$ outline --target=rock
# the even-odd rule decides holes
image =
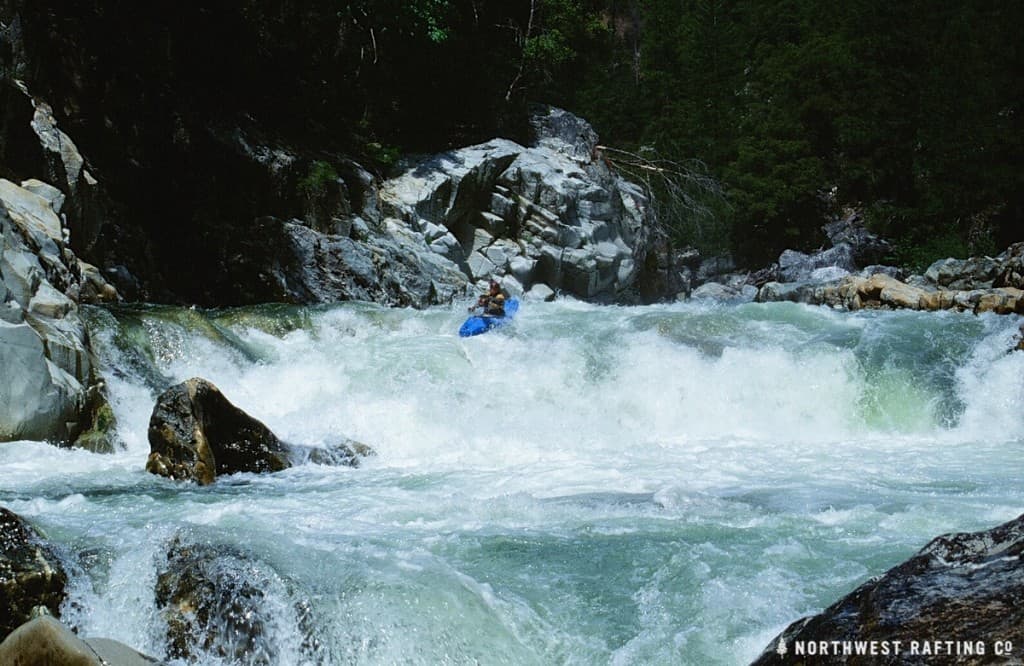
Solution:
[[[236,663],[259,665],[291,662],[290,655],[284,653],[276,626],[292,624],[291,632],[300,633],[299,612],[282,601],[290,597],[286,584],[273,569],[249,555],[232,547],[200,543],[188,543],[179,535],[169,544],[166,562],[159,570],[155,590],[156,605],[167,626],[168,657],[201,664],[213,657]]]
[[[21,182],[22,188],[39,196],[48,202],[54,213],[59,215],[63,207],[66,198],[63,192],[57,188],[36,179],[30,179]]]
[[[580,161],[588,162],[592,159],[599,137],[590,125],[572,113],[551,106],[538,106],[533,109],[530,119],[530,124],[534,134],[534,144],[562,152]]]
[[[25,439],[71,441],[88,425],[89,417],[83,409],[87,389],[96,383],[86,330],[78,314],[78,303],[67,294],[81,295],[85,283],[77,259],[64,243],[61,225],[48,200],[35,193],[0,178],[0,354],[0,366],[5,370],[5,380],[0,386],[0,440]],[[93,288],[116,300],[116,293],[100,277]],[[36,192],[48,193],[43,183],[35,185]]]
[[[100,659],[101,663],[105,666],[148,666],[154,664],[162,664],[163,662],[140,652],[118,641],[104,638],[87,638],[83,640]]]
[[[823,226],[822,229],[834,248],[844,244],[849,248],[853,263],[860,266],[876,263],[892,252],[892,246],[883,239],[867,230],[862,217],[857,211],[845,211],[844,215]]]
[[[921,297],[924,293],[921,289],[907,285],[884,274],[877,274],[869,278],[863,289],[862,297],[875,298],[887,306],[898,308],[918,309],[920,307]]]
[[[51,252],[56,252],[56,244],[63,241],[62,223],[48,200],[5,179],[0,179],[0,200],[13,221],[24,230],[37,249],[52,248]]]
[[[754,664],[759,665],[813,662],[818,664],[818,659],[801,659],[796,650],[799,643],[807,645],[814,641],[903,641],[903,654],[886,657],[841,657],[822,660],[831,663],[864,664],[991,663],[1004,661],[992,653],[997,641],[1011,642],[1015,647],[1024,644],[1024,607],[1019,603],[1024,594],[1024,515],[988,531],[947,535],[936,538],[911,559],[864,584],[819,614],[794,622],[769,644]],[[985,643],[987,652],[977,658],[936,657],[910,654],[910,642],[939,641]]]
[[[785,283],[773,282],[765,283],[759,290],[756,298],[757,302],[777,302],[784,301],[813,304],[817,302],[815,298],[817,285],[811,281]]]
[[[539,283],[534,285],[527,291],[525,295],[527,299],[549,302],[555,300],[556,294],[557,293],[544,283]]]
[[[471,282],[485,277],[513,275],[518,284],[528,286],[541,282],[583,298],[610,300],[624,296],[638,280],[648,248],[649,207],[641,189],[618,178],[602,161],[593,158],[596,135],[586,122],[564,111],[538,106],[534,120],[535,142],[528,148],[506,140],[496,140],[430,157],[409,164],[395,177],[383,183],[380,193],[385,214],[405,221],[408,227],[430,235],[429,248],[457,265]],[[432,231],[432,227],[447,229],[462,245],[461,255]]]
[[[469,274],[472,279],[477,280],[491,276],[495,272],[496,266],[488,257],[478,252],[474,252],[468,257],[467,262],[469,269]]]
[[[812,274],[816,269],[829,268],[838,269],[848,273],[857,270],[852,247],[844,242],[832,248],[812,255],[806,254],[792,250],[786,250],[779,256],[779,275],[782,281],[791,282],[812,279]]]
[[[1008,288],[994,289],[981,295],[976,304],[974,311],[979,314],[987,312],[993,312],[997,314],[1011,314],[1017,312],[1024,297],[1024,291],[1018,289]]]
[[[998,259],[1000,266],[999,273],[992,284],[997,287],[1011,287],[1024,290],[1024,242],[1020,242],[1010,246],[1006,251],[999,255]]]
[[[253,235],[238,244],[235,266],[241,282],[247,283],[237,288],[256,298],[259,294],[267,300],[292,303],[329,302],[344,300],[370,301],[390,305],[424,307],[431,304],[448,302],[453,295],[462,291],[468,279],[452,261],[433,251],[443,238],[428,246],[422,234],[395,220],[386,220],[382,227],[369,229],[367,238],[361,242],[348,237],[321,234],[297,222],[283,222],[274,218],[262,218],[256,221]],[[456,246],[453,251],[461,259],[461,249]]]
[[[858,274],[864,277],[869,277],[876,274],[885,274],[895,279],[905,281],[906,273],[903,269],[894,266],[876,265],[870,265],[863,268]]]
[[[949,309],[955,305],[955,296],[956,292],[945,290],[937,290],[922,294],[919,304],[922,310],[935,311]]]
[[[66,423],[76,421],[78,402],[84,392],[82,384],[47,358],[44,341],[29,323],[13,324],[0,320],[0,365],[4,370],[4,379],[0,384],[0,441],[23,439],[42,440],[53,438],[64,439],[70,434]]]
[[[43,317],[51,319],[61,319],[75,308],[74,302],[48,283],[41,283],[28,303],[28,312]]]
[[[524,148],[516,143],[501,138],[486,143],[430,157],[411,165],[404,173],[385,182],[379,192],[385,215],[407,220],[423,219],[442,225],[458,234],[461,227],[474,228],[472,222],[489,202],[499,175],[510,165]]]
[[[66,594],[67,577],[59,560],[51,547],[43,541],[35,530],[15,514],[0,506],[0,640],[4,639],[19,626],[30,620],[33,608],[44,605],[52,615],[57,616]],[[0,659],[1,664],[14,663]]]
[[[78,260],[77,264],[78,272],[81,277],[78,302],[91,304],[102,303],[116,303],[120,298],[118,291],[114,286],[107,282],[98,268],[86,262]]]
[[[762,286],[770,282],[779,282],[780,277],[779,272],[779,267],[776,262],[767,267],[751,273],[748,278],[749,283],[760,288]]]
[[[340,466],[359,467],[362,458],[378,455],[369,445],[353,440],[346,440],[327,447],[298,447],[294,445],[290,446],[292,464],[297,465],[307,463],[326,466]]]
[[[43,616],[24,623],[0,644],[0,663],[5,664],[29,666],[33,665],[60,666],[151,666],[162,662],[140,653],[121,643],[107,639],[81,639],[53,617]]]
[[[809,279],[813,282],[821,283],[826,282],[832,282],[837,281],[851,273],[848,270],[837,266],[828,266],[815,269],[811,272]]]
[[[966,290],[991,288],[1001,269],[1000,264],[994,259],[987,257],[976,257],[964,260],[951,259],[943,259],[935,262],[925,271],[925,278],[934,284],[952,290]]]
[[[104,395],[102,385],[97,385],[90,388],[87,394],[87,404],[86,411],[90,416],[90,426],[75,439],[72,446],[96,453],[114,453],[119,447],[120,441],[117,434],[117,421],[111,406]]]
[[[246,472],[262,473],[282,470],[290,466],[286,447],[265,425],[231,404],[213,384],[202,379],[194,378],[170,388],[159,396],[150,420],[148,434],[151,451],[146,464],[147,471],[174,479],[192,480],[204,485],[212,483],[218,475]]]
[[[708,282],[694,289],[689,298],[700,300],[711,300],[734,303],[750,302],[756,300],[758,293],[758,289],[751,285],[744,285],[740,287],[733,287],[714,282]]]

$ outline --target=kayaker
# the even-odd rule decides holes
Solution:
[[[506,298],[499,283],[492,279],[489,283],[488,292],[479,297],[476,305],[469,308],[469,312],[481,307],[484,309],[483,316],[498,317],[506,316],[504,307]]]

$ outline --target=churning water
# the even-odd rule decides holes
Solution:
[[[465,340],[455,336],[464,309],[398,310],[355,304],[310,308],[277,306],[212,312],[156,307],[88,312],[126,450],[101,456],[26,442],[0,446],[0,503],[30,519],[60,546],[72,573],[73,596],[63,615],[86,635],[113,637],[156,656],[167,655],[166,629],[152,591],[172,537],[231,546],[251,559],[241,571],[263,590],[272,620],[262,629],[263,660],[283,664],[738,664],[748,662],[791,620],[818,611],[866,580],[905,559],[939,533],[988,528],[1024,510],[1024,353],[1007,353],[1021,318],[905,312],[846,313],[795,305],[603,307],[564,301],[523,306],[514,328]],[[304,465],[273,475],[224,477],[205,489],[145,473],[147,422],[158,392],[193,375],[210,379],[235,403],[293,443],[328,445],[350,436],[377,449],[360,469]],[[202,663],[223,663],[212,649]]]

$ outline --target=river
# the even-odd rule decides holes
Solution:
[[[915,312],[841,312],[792,304],[595,306],[569,300],[523,306],[513,327],[466,340],[454,335],[466,312],[463,307],[405,310],[351,303],[317,307],[270,306],[214,311],[152,306],[86,310],[125,450],[106,456],[23,441],[0,446],[0,503],[38,525],[68,561],[72,593],[62,615],[85,635],[110,637],[157,656],[166,655],[165,626],[154,599],[153,586],[173,536],[230,546],[246,554],[274,612],[262,638],[265,659],[278,664],[741,664],[751,661],[788,622],[819,611],[863,582],[906,559],[939,533],[987,529],[1024,511],[1024,353],[1006,353],[1022,318]],[[377,450],[357,469],[306,464],[272,475],[224,476],[209,488],[179,483],[145,473],[148,420],[158,391],[194,375],[206,378],[286,441],[320,446],[351,437]],[[227,663],[210,653],[202,663]]]

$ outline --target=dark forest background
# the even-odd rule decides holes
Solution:
[[[102,0],[70,0],[58,3],[0,0],[5,16],[17,16],[18,44],[29,53],[0,53],[0,58],[46,100],[119,200],[153,208],[153,182],[169,182],[161,209],[170,210],[206,191],[211,205],[224,209],[231,181],[189,183],[201,143],[238,131],[276,143],[348,154],[384,174],[399,155],[464,145],[499,135],[526,141],[528,105],[537,101],[561,106],[593,122],[614,165],[644,165],[667,177],[655,183],[662,223],[679,244],[692,244],[706,253],[731,252],[745,265],[764,265],[785,248],[810,249],[820,245],[823,217],[852,207],[864,214],[871,228],[894,241],[893,262],[918,267],[937,257],[991,253],[1024,236],[1024,199],[1022,103],[1024,99],[1024,4],[1016,0],[814,2],[810,0],[364,0],[248,0],[230,3],[127,3]],[[18,165],[5,158],[5,170],[15,174]]]

